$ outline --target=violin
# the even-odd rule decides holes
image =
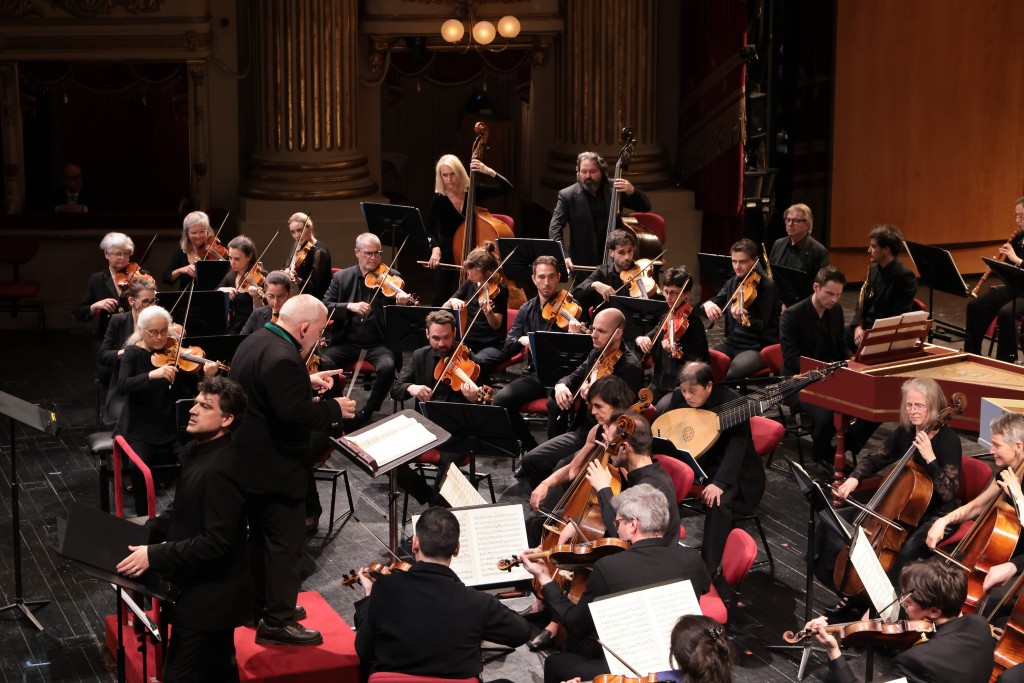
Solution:
[[[409,571],[412,567],[411,563],[400,561],[396,561],[388,564],[372,562],[366,570],[372,580],[376,580],[381,576],[388,575],[398,571]],[[361,580],[355,569],[350,571],[340,582],[342,586],[352,587]]]
[[[689,321],[689,317],[692,312],[693,308],[692,304],[687,301],[676,309],[673,315],[666,320],[663,326],[662,331],[667,337],[670,343],[670,354],[672,358],[679,359],[683,356],[682,349],[678,346],[679,339],[688,329]]]
[[[734,316],[739,319],[740,323],[743,327],[750,327],[750,320],[746,309],[755,301],[757,294],[757,287],[760,283],[761,276],[753,268],[751,271],[734,293],[735,299],[731,309]]]
[[[262,262],[257,262],[245,275],[242,281],[243,286],[250,287],[255,287],[260,290],[260,296],[262,297],[262,291],[264,287],[266,279],[266,275],[263,270],[262,266]]]
[[[205,352],[199,346],[181,347],[179,352],[179,342],[171,338],[169,342],[165,348],[154,352],[151,356],[151,361],[155,367],[174,366],[178,369],[187,372],[197,372],[202,367],[209,364],[215,364],[219,371],[230,372],[230,367],[223,363],[205,358]]]
[[[578,319],[582,314],[582,307],[574,299],[569,290],[558,290],[553,297],[544,304],[541,312],[542,318],[561,329],[566,329],[572,324],[579,325],[581,332],[589,332],[585,324]]]
[[[498,280],[494,280],[487,283],[480,290],[477,296],[478,306],[485,311],[489,311],[493,306],[493,301],[498,295],[500,291],[500,285]]]
[[[480,375],[480,366],[470,359],[468,347],[459,342],[452,356],[443,358],[437,363],[434,373],[434,379],[449,385],[453,391],[461,392],[463,386],[467,385],[478,392],[478,403],[489,404],[493,396],[493,390],[487,386],[476,386],[475,381]]]
[[[131,262],[121,271],[114,274],[113,279],[116,286],[121,289],[125,288],[129,285],[136,275],[141,274],[141,269],[139,263]]]
[[[293,278],[294,276],[294,271],[297,271],[303,264],[306,258],[315,245],[312,240],[307,240],[296,252],[294,257],[292,266],[293,270]]]
[[[928,635],[937,632],[934,622],[923,620],[900,620],[893,623],[887,623],[880,619],[866,620],[832,625],[828,625],[824,630],[834,636],[841,646],[855,647],[871,645],[879,645],[903,650],[926,640]],[[806,628],[798,632],[786,631],[782,637],[787,643],[796,644],[813,635],[814,631]]]
[[[615,366],[621,358],[624,352],[621,347],[609,353],[604,354],[595,365],[589,376],[591,384],[602,378],[613,374]]]
[[[396,275],[391,274],[390,267],[382,263],[365,275],[364,282],[367,287],[373,289],[379,289],[381,293],[385,296],[393,298],[401,295],[409,297],[411,305],[418,305],[419,301],[417,297],[404,291],[403,288],[405,284],[401,278]]]
[[[615,674],[599,674],[592,679],[592,683],[659,683],[658,675],[655,673],[650,673],[640,678]]]
[[[661,291],[652,275],[652,268],[656,262],[650,259],[638,259],[631,269],[620,272],[620,278],[624,286],[628,286],[629,297],[647,299]]]
[[[546,559],[557,567],[564,569],[573,569],[582,565],[591,565],[601,559],[629,548],[629,543],[617,538],[602,538],[591,542],[557,545],[547,550],[525,553],[520,556],[509,559],[502,559],[497,562],[498,569],[502,571],[511,571],[514,567],[522,565],[522,557],[531,560]]]
[[[210,235],[207,239],[205,245],[197,250],[197,260],[226,260],[228,255],[228,249],[221,243],[216,235]]]
[[[316,350],[323,349],[326,345],[326,341],[322,333],[318,341],[314,346],[309,356],[306,361],[306,366],[307,374],[311,375],[318,372],[321,359]]]

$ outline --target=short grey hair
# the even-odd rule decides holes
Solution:
[[[369,232],[359,234],[355,241],[355,248],[360,250],[364,247],[373,244],[379,249],[381,245],[380,239],[374,234]]]
[[[128,251],[130,255],[134,253],[134,243],[127,235],[117,232],[109,232],[102,239],[100,245],[101,250],[106,254],[116,250]]]
[[[991,421],[990,426],[992,435],[998,435],[1011,445],[1018,442],[1024,444],[1024,414],[1016,413],[1005,413],[998,416]]]
[[[659,490],[648,484],[638,484],[622,491],[619,495],[612,498],[612,504],[617,516],[628,519],[636,519],[639,524],[640,531],[645,534],[663,534],[667,532],[669,521],[669,502],[664,494]]]
[[[327,316],[326,306],[318,299],[308,294],[301,294],[290,298],[283,305],[279,313],[279,320],[286,325],[299,325],[305,322],[314,323],[318,321],[321,316]]]

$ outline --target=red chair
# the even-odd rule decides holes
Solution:
[[[712,370],[714,382],[719,383],[725,378],[731,364],[731,358],[726,354],[713,349],[709,349],[710,361],[710,366]]]
[[[724,548],[720,572],[721,577],[735,593],[752,568],[757,554],[757,546],[750,534],[744,530],[739,528],[731,530]],[[699,602],[704,615],[714,619],[722,624],[726,624],[728,620],[728,603],[723,600],[713,585],[707,593],[701,596]]]
[[[629,215],[634,218],[645,227],[657,236],[663,247],[667,241],[667,233],[665,220],[661,215],[649,212],[635,212]]]
[[[961,473],[957,497],[958,502],[962,504],[975,498],[987,487],[992,478],[992,469],[983,461],[971,456],[962,456]],[[974,525],[975,520],[969,520],[960,524],[952,535],[939,544],[940,549],[956,545],[966,536]]]
[[[687,464],[668,456],[656,454],[653,458],[671,478],[676,496],[676,503],[678,507],[688,495],[692,487],[695,475],[692,469]],[[680,542],[686,538],[686,530],[684,525],[680,523],[679,538]]]
[[[369,676],[368,683],[478,683],[478,679],[475,677],[459,679],[444,678],[431,676],[423,676],[391,672],[375,672]]]
[[[20,267],[31,260],[37,252],[39,243],[35,237],[5,237],[0,240],[0,262],[13,267],[12,280],[0,281],[0,300],[4,301],[4,307],[11,313],[11,317],[17,317],[20,311],[33,311],[38,313],[40,328],[45,330],[45,308],[41,302],[25,303],[29,299],[33,299],[39,294],[42,284],[37,281],[26,281],[20,279]]]
[[[491,215],[495,218],[501,221],[507,225],[510,229],[514,230],[515,226],[515,222],[513,218],[507,215],[503,214],[492,213]]]
[[[511,366],[520,363],[526,358],[527,352],[523,350],[502,362],[496,367],[493,374],[502,372]],[[518,313],[518,309],[514,309],[508,308],[506,316],[506,336],[511,330],[514,322]]]

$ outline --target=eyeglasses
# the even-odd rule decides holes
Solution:
[[[616,517],[614,521],[616,528],[618,528],[619,527],[621,523],[629,521],[635,518],[622,518]]]
[[[124,258],[129,257],[133,254],[131,252],[117,250],[113,251],[107,252],[107,255],[119,258]]]
[[[907,412],[918,411],[923,411],[927,408],[926,404],[916,403],[906,403],[904,407]]]
[[[1016,212],[1014,214],[1015,219],[1022,220],[1024,220],[1024,213]]]
[[[148,298],[139,298],[135,300],[141,305],[144,306],[148,306],[156,303],[156,299]]]
[[[913,592],[909,592],[902,594],[899,598],[899,604],[904,607],[906,607],[906,603],[912,596]]]
[[[150,330],[142,329],[143,332],[150,337],[155,337],[164,336],[168,334],[168,328],[156,330]]]
[[[809,221],[805,218],[801,218],[785,217],[784,222],[788,224],[791,223],[801,223]]]
[[[382,255],[383,252],[380,250],[374,251],[370,251],[360,250],[362,254],[368,257],[373,257]]]

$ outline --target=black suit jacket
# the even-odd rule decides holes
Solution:
[[[426,385],[432,388],[437,381],[434,378],[434,371],[440,359],[436,355],[430,346],[420,348],[413,352],[411,362],[403,366],[402,372],[391,389],[391,397],[396,400],[408,400],[410,397],[407,391],[408,387],[414,384]],[[441,382],[432,396],[432,401],[460,402],[467,402],[461,391],[453,391],[448,384]],[[476,362],[475,356],[471,353],[469,358]]]
[[[994,643],[987,621],[977,615],[967,615],[952,620],[937,627],[937,632],[926,642],[911,648],[897,655],[893,660],[890,675],[894,677],[905,677],[909,683],[945,683],[975,681],[983,682],[988,680],[992,670],[994,655]],[[843,656],[830,662],[826,683],[855,683],[858,679]]]
[[[868,280],[870,284],[870,293],[865,302],[864,329],[870,328],[877,319],[904,314],[913,310],[917,287],[917,279],[913,272],[897,258],[884,268],[874,264],[869,268]]]
[[[769,258],[771,264],[779,264],[800,270],[813,277],[817,274],[820,269],[828,265],[828,249],[808,234],[795,247],[795,263],[785,254],[790,240],[788,236],[776,240],[771,247]]]
[[[240,333],[242,335],[247,335],[251,334],[257,330],[262,329],[266,323],[271,321],[272,317],[272,307],[268,305],[256,308],[248,318]]]
[[[643,539],[633,543],[630,549],[601,559],[596,562],[583,594],[575,605],[554,581],[542,587],[542,597],[550,609],[554,620],[566,626],[570,639],[569,649],[588,657],[597,656],[596,643],[591,638],[595,633],[595,626],[588,606],[595,598],[623,591],[640,588],[668,581],[690,580],[697,597],[708,591],[711,581],[698,550],[675,545],[667,546],[660,539]]]
[[[92,317],[90,310],[91,305],[103,299],[110,298],[118,299],[119,306],[118,313],[127,310],[127,298],[119,296],[109,269],[105,267],[103,271],[95,273],[90,277],[85,294],[79,303],[73,311],[73,317],[80,322],[88,322]],[[96,337],[102,339],[112,314],[103,311],[99,314]]]
[[[556,204],[549,227],[549,237],[559,243],[565,250],[565,241],[563,235],[563,227],[569,222],[571,243],[567,253],[574,262],[583,265],[600,265],[603,261],[606,253],[604,241],[607,223],[595,224],[586,193],[582,185],[578,182],[559,191]],[[634,211],[647,212],[651,210],[651,202],[643,192],[637,189],[633,195],[621,194],[621,205]],[[604,206],[609,208],[612,190],[610,182],[605,178],[599,190],[604,196]]]
[[[615,365],[612,374],[623,379],[633,393],[638,393],[643,386],[644,376],[643,369],[633,353],[624,347],[620,347],[623,353]],[[574,394],[580,387],[592,369],[602,350],[594,348],[591,352],[585,362],[569,375],[560,379],[559,383],[565,384]]]
[[[118,352],[124,348],[125,343],[133,332],[134,320],[131,310],[111,316],[98,353],[97,364],[116,368],[119,359]]]
[[[781,307],[777,289],[771,280],[762,273],[756,289],[757,293],[754,301],[746,307],[751,326],[745,327],[732,316],[731,307],[724,307],[741,280],[734,275],[711,300],[723,310],[723,318],[725,325],[725,340],[738,350],[750,349],[759,350],[765,347],[779,342],[779,320]]]
[[[375,342],[383,345],[384,335],[384,314],[383,309],[387,298],[379,293],[376,297],[366,293],[364,277],[357,265],[339,271],[333,275],[323,301],[329,311],[333,311],[334,325],[331,338],[332,345],[348,339],[352,325],[363,324],[363,317],[346,309],[348,304],[373,299],[371,315],[367,320],[375,334]],[[392,271],[396,276],[398,271]]]
[[[173,502],[169,508],[146,524],[151,527],[151,542],[148,551],[151,568],[166,577],[182,591],[179,601],[169,606],[171,623],[202,631],[230,630],[244,622],[251,605],[252,584],[248,574],[245,505],[240,482],[241,464],[230,436],[224,436],[204,444],[191,444],[185,455]]]
[[[232,360],[230,376],[241,384],[248,395],[249,403],[248,413],[234,433],[235,444],[245,463],[243,484],[246,492],[278,494],[294,500],[305,498],[309,468],[314,464],[309,442],[313,431],[332,432],[342,428],[341,407],[333,400],[313,401],[313,390],[297,343],[281,328],[274,326],[274,330],[264,328],[256,331],[241,342]]]
[[[373,662],[373,670],[449,678],[467,678],[480,675],[482,668],[480,645],[483,639],[516,648],[530,639],[531,627],[521,616],[503,605],[492,595],[465,586],[450,568],[433,562],[417,561],[410,570],[380,577],[374,584],[371,595],[355,603],[356,651],[364,667]]]
[[[838,302],[819,319],[810,296],[788,308],[783,314],[780,321],[780,336],[784,361],[783,376],[799,374],[800,355],[826,362],[843,360],[847,359],[843,309]],[[828,329],[823,340],[819,335],[818,328],[823,325]]]

